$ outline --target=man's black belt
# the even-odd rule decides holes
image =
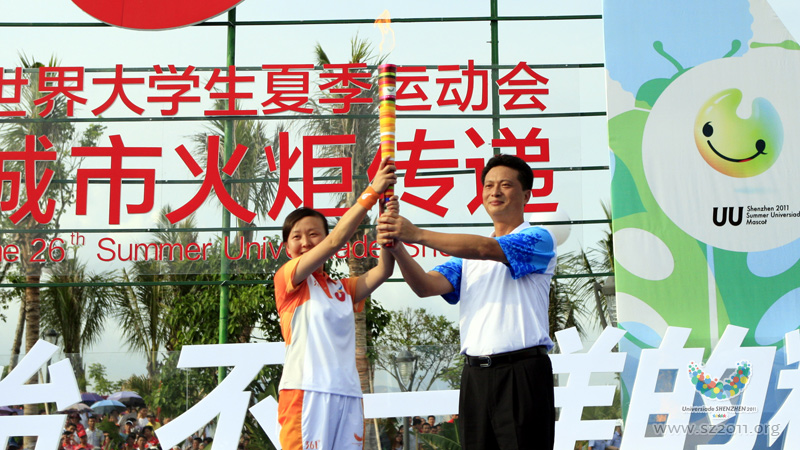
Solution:
[[[489,367],[500,364],[510,363],[548,354],[547,349],[544,345],[541,345],[520,350],[492,355],[480,356],[466,356],[466,364],[471,367]]]

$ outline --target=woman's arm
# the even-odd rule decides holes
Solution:
[[[370,186],[361,196],[363,200],[359,201],[347,210],[334,228],[323,241],[303,255],[298,263],[292,279],[292,284],[296,285],[303,281],[313,272],[321,266],[343,246],[355,231],[369,210],[363,203],[370,201],[374,206],[373,195],[377,199],[389,186],[396,183],[395,164],[387,157],[382,160],[377,173]]]
[[[384,248],[381,251],[377,266],[371,269],[357,279],[356,286],[356,291],[354,297],[355,302],[361,301],[371,294],[374,290],[389,278],[393,272],[394,264],[394,256]]]

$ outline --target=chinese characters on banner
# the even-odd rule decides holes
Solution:
[[[54,100],[62,95],[67,105],[66,117],[75,117],[74,102],[88,106],[95,117],[101,114],[118,100],[137,116],[156,108],[162,116],[176,116],[184,103],[201,103],[203,90],[218,109],[204,110],[206,116],[252,116],[282,113],[311,114],[312,85],[331,96],[317,97],[317,101],[332,108],[333,114],[348,114],[352,105],[372,103],[372,75],[365,64],[326,64],[313,85],[314,65],[262,65],[266,75],[266,86],[256,90],[254,75],[244,75],[231,65],[226,72],[216,68],[204,85],[194,67],[156,66],[149,76],[125,76],[122,65],[117,65],[113,74],[96,75],[90,83],[108,87],[108,97],[97,101],[82,96],[86,80],[84,67],[41,67],[28,78],[19,67],[10,72],[0,69],[0,117],[26,117],[20,106],[23,89],[33,82],[42,96],[33,102],[42,108],[41,117],[51,114]],[[213,193],[225,209],[244,222],[251,223],[257,215],[231,197],[220,173],[233,176],[247,152],[262,152],[279,188],[267,215],[275,220],[288,200],[291,205],[314,207],[314,194],[351,192],[352,188],[352,162],[350,157],[322,158],[313,150],[320,145],[355,145],[355,134],[302,136],[300,143],[290,142],[289,132],[280,132],[278,149],[236,147],[230,160],[220,167],[220,136],[208,136],[204,169],[183,144],[172,150],[155,147],[126,146],[122,135],[110,135],[110,146],[72,147],[71,158],[102,158],[108,166],[77,169],[75,215],[87,215],[88,182],[107,182],[110,196],[107,213],[109,225],[119,225],[126,181],[144,185],[140,199],[125,205],[127,214],[149,214],[154,206],[156,168],[123,168],[129,158],[162,157],[165,151],[174,151],[195,179],[202,176],[202,183],[192,197],[175,199],[180,206],[165,216],[173,225],[196,211]],[[405,172],[401,200],[444,218],[449,209],[440,203],[454,188],[454,175],[421,176],[424,170],[469,169],[475,172],[475,194],[465,206],[472,215],[481,204],[480,174],[484,166],[483,158],[465,158],[462,163],[456,156],[455,140],[431,136],[426,129],[415,129],[410,140],[397,142],[398,169]],[[477,69],[471,59],[464,70],[458,66],[439,66],[436,75],[429,75],[426,67],[398,67],[397,111],[430,111],[433,106],[455,106],[461,111],[482,111],[488,107],[489,80],[488,69]],[[29,215],[40,224],[51,222],[56,204],[46,191],[54,172],[47,168],[37,181],[37,165],[57,159],[47,136],[27,136],[25,151],[0,151],[0,162],[22,161],[23,173],[0,168],[0,211],[13,213],[9,218],[16,224]],[[543,96],[549,95],[548,81],[522,61],[497,81],[504,110],[546,110]],[[491,145],[533,164],[550,161],[550,142],[537,127],[501,128],[502,137],[488,140]],[[526,212],[555,212],[558,203],[539,201],[553,192],[553,170],[534,170],[534,175],[539,181],[533,192],[534,202],[526,206]],[[314,184],[314,170],[322,168],[339,168],[343,176],[340,183]],[[289,182],[290,172],[298,161],[302,161],[302,192],[296,192]],[[476,150],[488,141],[472,127],[463,132]],[[131,98],[124,89],[138,84],[150,90],[146,98]],[[430,158],[422,153],[427,150],[453,150],[453,158]],[[346,208],[317,208],[326,215],[342,215]],[[256,101],[263,109],[243,109],[243,100]],[[432,80],[439,89],[438,95],[424,91]],[[378,152],[367,175],[373,176],[378,164]],[[37,140],[45,150],[37,151]]]
[[[262,69],[266,74],[266,86],[257,86],[254,74],[244,75],[231,65],[225,72],[215,68],[207,82],[202,85],[200,76],[192,65],[185,68],[153,66],[153,73],[143,76],[125,76],[123,64],[116,65],[113,75],[101,74],[91,78],[91,84],[106,87],[104,98],[92,99],[82,96],[89,81],[84,66],[38,67],[31,77],[25,77],[22,67],[0,69],[0,117],[25,117],[26,113],[20,106],[23,88],[36,88],[43,96],[34,101],[37,106],[45,105],[39,115],[44,118],[51,115],[56,98],[64,97],[67,106],[66,117],[75,117],[75,103],[86,105],[95,117],[104,113],[119,99],[130,112],[139,115],[157,110],[161,116],[177,116],[183,103],[198,103],[209,98],[215,106],[224,105],[226,109],[205,109],[204,116],[245,116],[290,113],[313,114],[309,103],[316,93],[315,89],[330,96],[318,98],[320,103],[334,105],[333,114],[347,114],[353,104],[371,104],[375,99],[364,94],[372,88],[372,74],[365,63],[347,64],[324,64],[315,84],[311,79],[315,66],[311,64],[263,64]],[[469,60],[466,70],[457,65],[437,66],[436,75],[431,76],[426,67],[407,66],[397,68],[397,111],[430,111],[434,104],[440,107],[455,106],[461,111],[485,111],[489,104],[489,69],[476,69],[473,59]],[[549,94],[548,79],[531,69],[526,62],[520,62],[497,82],[504,110],[546,110],[546,105],[540,97]],[[136,86],[146,87],[148,95],[132,99],[125,90]],[[239,109],[239,100],[252,100],[261,105],[260,109]],[[439,94],[424,89],[432,80]],[[215,100],[228,100],[221,104]]]
[[[776,347],[742,347],[742,340],[748,329],[730,325],[702,369],[719,376],[746,358],[754,379],[742,379],[741,399],[734,403],[697,396],[700,389],[693,380],[690,367],[703,360],[703,349],[685,347],[690,328],[668,328],[659,347],[642,351],[622,442],[624,448],[682,448],[694,435],[723,436],[736,448],[752,448],[758,436],[766,437],[770,446],[783,435],[783,448],[797,448],[800,443],[796,414],[800,374],[795,366],[800,357],[800,330],[785,334],[784,370],[772,373],[771,369],[776,356]],[[251,343],[182,347],[178,368],[232,367],[229,377],[202,400],[156,432],[163,447],[171,448],[218,416],[215,440],[223,449],[233,449],[238,442],[245,416],[249,411],[277,446],[277,402],[270,396],[254,405],[247,387],[263,365],[283,363],[284,343]],[[555,388],[555,406],[562,410],[556,425],[555,450],[573,449],[576,441],[612,438],[614,420],[582,420],[583,408],[609,406],[613,403],[615,387],[591,385],[591,373],[619,373],[626,364],[627,354],[615,352],[614,348],[625,334],[625,330],[608,327],[586,353],[576,330],[572,328],[555,333],[562,353],[551,355],[554,373],[568,375],[566,383]],[[53,382],[37,385],[23,385],[56,351],[56,346],[40,341],[12,372],[0,382],[0,406],[56,401],[60,409],[81,398],[68,358],[48,366]],[[421,404],[436,405],[437,414],[452,414],[458,411],[458,391],[431,391],[364,395],[365,418],[406,416]],[[44,442],[59,438],[65,415],[0,417],[0,443],[12,436],[36,435]],[[776,388],[788,391],[787,401],[775,412],[765,410],[765,397]],[[659,385],[671,370],[673,374],[669,390]],[[728,418],[735,417],[735,421],[714,422],[721,412]]]

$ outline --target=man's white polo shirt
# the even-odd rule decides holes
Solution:
[[[552,349],[553,343],[549,337],[549,324],[548,313],[550,282],[556,266],[556,248],[555,239],[549,231],[543,228],[530,226],[526,221],[509,234],[497,238],[509,264],[492,261],[453,258],[433,269],[446,277],[455,290],[443,296],[450,304],[460,303],[460,323],[461,353],[472,356],[490,355],[518,350],[540,345]]]

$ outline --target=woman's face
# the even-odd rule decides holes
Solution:
[[[287,251],[291,258],[295,258],[303,254],[313,248],[325,238],[325,229],[321,219],[316,216],[308,216],[296,222],[289,234],[287,245]]]

